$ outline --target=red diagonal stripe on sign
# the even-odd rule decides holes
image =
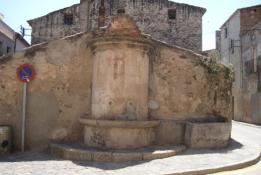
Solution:
[[[28,78],[29,80],[31,75],[22,68],[21,70]]]

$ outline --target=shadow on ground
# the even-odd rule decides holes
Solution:
[[[187,155],[204,154],[214,154],[218,153],[221,154],[225,154],[232,151],[237,149],[241,149],[243,146],[243,144],[233,139],[232,138],[228,146],[228,147],[220,149],[189,149],[182,153],[182,155]]]
[[[10,155],[4,156],[0,156],[0,162],[23,162],[44,161],[65,161],[63,160],[54,158],[46,152],[28,152],[24,153],[15,153]],[[116,163],[102,163],[88,162],[76,161],[72,161],[74,164],[79,166],[86,167],[92,167],[97,168],[103,170],[112,170],[121,169],[138,165],[141,165],[151,161],[138,161],[134,162]],[[235,140],[231,140],[231,141],[228,147],[223,149],[203,149],[195,150],[191,149],[187,150],[180,155],[177,156],[185,156],[199,154],[214,154],[218,153],[221,154],[225,154],[234,150],[239,149],[243,147],[243,145]]]

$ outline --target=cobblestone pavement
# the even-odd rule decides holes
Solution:
[[[240,140],[241,142],[233,141],[228,148],[221,150],[188,150],[181,155],[179,155],[169,158],[144,162],[124,163],[95,163],[81,162],[67,161],[55,159],[46,153],[32,152],[14,154],[6,157],[0,157],[0,175],[118,175],[148,175],[171,174],[178,174],[182,172],[196,172],[200,170],[204,170],[217,169],[228,166],[239,164],[250,161],[257,160],[260,154],[260,150],[254,145]],[[202,174],[212,171],[206,171]]]

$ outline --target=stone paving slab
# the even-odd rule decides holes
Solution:
[[[78,175],[84,175],[88,174],[93,175],[155,175],[188,174],[206,174],[220,171],[229,170],[240,168],[256,163],[260,157],[260,149],[256,146],[241,142],[232,141],[228,148],[221,150],[188,150],[184,152],[184,154],[168,158],[150,161],[122,163],[96,163],[73,161],[67,161],[55,159],[48,154],[35,152],[19,153],[4,157],[0,157],[0,175]]]

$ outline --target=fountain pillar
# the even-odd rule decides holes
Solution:
[[[154,129],[157,125],[159,121],[150,121],[148,114],[148,95],[150,54],[154,50],[151,44],[140,37],[140,33],[135,24],[128,17],[120,16],[113,20],[111,25],[104,34],[97,38],[91,43],[91,47],[93,54],[93,68],[92,91],[92,106],[91,110],[92,114],[89,119],[80,119],[85,126],[85,134],[84,139],[86,145],[103,148],[114,148],[118,149],[125,148],[137,148],[152,145],[155,140],[155,133]],[[121,33],[121,31],[127,32],[129,33]]]

